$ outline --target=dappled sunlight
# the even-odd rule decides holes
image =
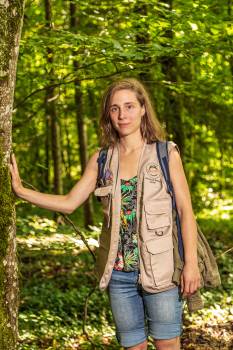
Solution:
[[[214,305],[204,309],[200,311],[189,317],[188,324],[185,330],[184,343],[185,345],[196,343],[200,344],[195,349],[207,349],[208,345],[210,349],[217,349],[220,345],[222,349],[229,349],[233,341],[233,331],[232,327],[233,321],[232,297],[228,297],[228,303],[227,300],[223,301],[222,305],[215,303]]]
[[[44,235],[46,236],[40,237],[42,236],[25,237],[27,238],[21,237],[17,237],[17,242],[21,244],[25,244],[29,247],[33,248],[39,246],[43,247],[44,248],[49,247],[54,243],[58,243],[63,244],[70,243],[75,245],[73,246],[80,248],[80,249],[85,247],[85,245],[81,239],[78,239],[72,236],[59,233],[56,233],[49,236]],[[98,247],[99,245],[97,240],[92,238],[87,238],[87,241],[89,246]]]
[[[211,208],[204,208],[198,215],[200,218],[213,217],[216,219],[222,219],[229,220],[232,218],[233,214],[233,207],[232,200],[228,199],[223,199],[219,198],[217,194],[213,194],[211,190],[208,195],[209,198],[214,199],[213,203]]]
[[[93,261],[91,256],[82,242],[69,226],[65,225],[60,226],[51,221],[52,233],[49,226],[49,221],[40,220],[40,225],[33,224],[34,227],[38,227],[45,222],[46,233],[37,235],[30,232],[32,228],[31,218],[19,223],[17,240],[20,259],[21,281],[21,297],[19,321],[20,331],[20,345],[19,350],[60,349],[64,350],[83,349],[90,349],[94,347],[82,332],[84,302],[88,294],[95,284],[95,277]],[[233,341],[233,332],[232,328],[233,320],[233,274],[231,273],[232,261],[230,254],[225,254],[219,258],[219,262],[223,285],[219,288],[202,291],[205,308],[192,314],[188,314],[187,305],[184,309],[184,329],[181,339],[183,349],[203,350],[230,349]],[[114,333],[114,326],[106,293],[102,293],[97,289],[89,298],[86,330],[90,339],[95,345],[95,349],[119,349]],[[101,227],[92,226],[93,232],[89,231],[87,241],[94,251],[98,243],[98,235]],[[225,246],[224,242],[213,241],[212,244],[221,254]],[[222,230],[222,222],[219,218],[213,225],[218,236]],[[149,339],[148,349],[154,349],[152,339]],[[56,232],[52,231],[56,226]]]

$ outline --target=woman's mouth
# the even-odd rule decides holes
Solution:
[[[122,128],[123,126],[123,128],[128,126],[130,123],[127,123],[123,124],[119,124],[119,127]]]

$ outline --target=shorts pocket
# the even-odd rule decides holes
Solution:
[[[166,200],[156,203],[153,201],[148,201],[148,202],[144,204],[145,213],[147,228],[148,230],[152,230],[154,231],[156,235],[161,236],[165,235],[169,230],[170,225],[171,227],[171,214],[170,216],[171,208],[171,203],[166,198]]]
[[[155,286],[162,286],[171,283],[174,270],[173,250],[173,246],[172,235],[167,235],[159,239],[155,239],[149,240],[145,242],[146,248],[149,255],[149,259],[154,280]]]

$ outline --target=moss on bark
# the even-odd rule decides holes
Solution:
[[[0,350],[10,350],[15,349],[16,344],[15,335],[11,327],[9,316],[9,311],[8,306],[5,295],[6,293],[7,282],[6,269],[6,263],[7,265],[6,257],[8,245],[9,235],[9,229],[13,223],[14,207],[15,198],[11,188],[11,181],[8,167],[4,163],[3,153],[0,147],[0,215]]]
[[[22,0],[18,1],[12,0],[7,3],[7,0],[4,5],[0,4],[0,15],[1,19],[0,32],[1,41],[0,42],[0,80],[6,79],[9,73],[10,60],[14,54],[12,48],[16,47],[15,46],[15,40],[16,36],[19,31],[19,29],[23,15],[24,7],[24,1]]]
[[[11,117],[15,80],[16,69],[22,21],[24,9],[24,0],[6,0],[0,2],[0,16],[1,20],[0,27],[0,96],[1,103],[0,110],[0,350],[16,350],[17,337],[18,285],[15,236],[15,224],[14,195],[11,189],[11,178],[7,163],[11,146]]]

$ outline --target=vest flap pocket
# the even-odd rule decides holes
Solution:
[[[146,242],[145,242],[148,252],[152,254],[158,254],[169,250],[173,248],[173,243],[171,234],[167,236],[164,236],[159,239],[153,239]]]
[[[112,193],[112,185],[108,185],[110,186],[105,186],[96,188],[94,191],[94,195],[97,196],[103,197],[101,196],[106,196],[111,193]]]
[[[157,287],[165,287],[171,284],[174,270],[174,257],[172,235],[168,235],[157,239],[152,239],[144,242],[146,246],[148,258],[148,265],[149,277],[146,277],[152,279]]]
[[[154,230],[158,228],[170,226],[171,219],[170,218],[170,212],[171,208],[169,202],[165,203],[161,203],[161,205],[147,202],[149,203],[145,203],[145,213],[147,226],[149,230]]]
[[[163,201],[162,200],[157,202],[151,201],[149,201],[144,204],[146,213],[151,214],[158,214],[169,213],[169,212],[171,208],[171,204],[169,200]]]

